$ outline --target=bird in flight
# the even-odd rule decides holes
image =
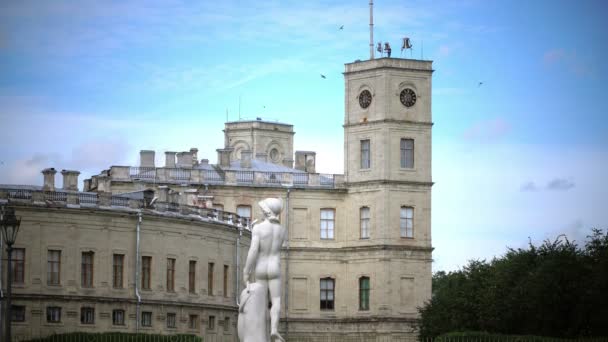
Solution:
[[[322,74],[320,74],[321,78],[326,79],[326,76]]]
[[[344,29],[344,25],[341,25],[339,28],[339,30],[343,30]]]
[[[482,84],[483,86],[483,82],[479,82],[478,85],[479,88]]]

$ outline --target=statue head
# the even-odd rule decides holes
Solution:
[[[258,203],[258,204],[267,219],[271,220],[277,220],[281,212],[283,207],[282,200],[278,198],[266,198]]]

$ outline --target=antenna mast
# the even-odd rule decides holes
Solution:
[[[369,4],[370,6],[370,44],[369,42],[370,50],[370,60],[373,60],[374,58],[374,50],[373,31],[373,0],[370,0]]]

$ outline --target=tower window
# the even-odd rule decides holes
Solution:
[[[321,209],[320,230],[321,239],[334,239],[334,235],[335,211],[334,209]]]
[[[359,279],[359,310],[360,310],[364,311],[369,310],[370,288],[370,278],[368,277],[362,277],[360,278]]]
[[[400,164],[401,168],[414,168],[414,139],[401,139],[400,144]]]
[[[414,207],[407,207],[403,206],[405,207],[401,207],[400,214],[400,236],[404,238],[413,238],[413,215]]]
[[[363,169],[368,169],[371,167],[370,148],[370,140],[361,140],[361,152],[360,150],[361,158],[361,163],[360,168]]]
[[[368,239],[370,236],[370,208],[368,207],[361,207],[360,210],[360,235],[361,239]]]

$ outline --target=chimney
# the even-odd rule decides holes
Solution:
[[[155,167],[155,151],[151,150],[141,150],[140,153],[140,167]]]
[[[177,153],[177,167],[180,168],[192,168],[193,166],[192,152],[179,152],[181,153]]]
[[[252,166],[252,156],[253,152],[250,150],[242,150],[241,152],[240,167],[243,168],[251,168]]]
[[[80,173],[79,171],[69,170],[62,170],[61,173],[63,176],[63,188],[64,190],[73,191],[78,191],[78,176]]]
[[[53,168],[46,168],[41,171],[44,177],[43,190],[46,191],[55,191],[55,175],[57,171]]]
[[[225,148],[223,149],[217,149],[218,155],[218,163],[220,167],[225,168],[230,167],[230,158],[231,152],[235,149],[231,148]]]
[[[176,152],[172,152],[169,151],[165,152],[165,167],[168,168],[175,168],[176,166]]]
[[[315,173],[316,152],[310,151],[296,151],[295,156],[295,169],[303,171],[310,173]]]
[[[201,159],[200,161],[200,165],[202,166],[206,166],[209,165],[209,160],[207,159]]]
[[[198,164],[198,155],[197,157],[198,149],[196,148],[192,148],[191,147],[190,152],[192,155],[192,165],[194,166]]]

